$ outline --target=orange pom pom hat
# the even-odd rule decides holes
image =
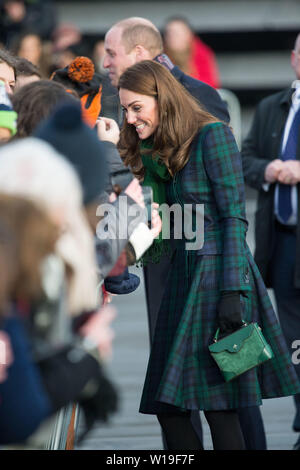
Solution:
[[[82,56],[80,57],[76,57],[68,66],[63,69],[59,69],[52,73],[51,79],[60,83],[69,91],[74,91],[80,96],[83,118],[90,127],[94,127],[101,110],[101,98],[102,90],[101,77],[95,71],[93,62],[87,57]]]
[[[75,82],[81,83],[85,83],[92,80],[93,76],[94,76],[95,70],[93,62],[89,59],[85,57],[77,57],[72,61],[68,67],[68,75],[71,80]]]

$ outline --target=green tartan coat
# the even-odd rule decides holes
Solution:
[[[174,411],[174,405],[177,409],[224,410],[260,405],[263,398],[272,398],[300,393],[300,385],[289,355],[281,330],[264,284],[246,242],[247,223],[245,213],[244,182],[240,155],[233,136],[228,126],[219,122],[205,126],[198,134],[192,145],[189,161],[167,186],[168,203],[192,204],[195,216],[197,204],[204,204],[204,246],[197,250],[186,250],[186,239],[178,240],[166,283],[165,291],[158,317],[139,412],[153,414]],[[246,322],[257,321],[274,354],[274,358],[227,383],[209,353],[208,346],[212,343],[217,327],[217,304],[222,290],[238,290],[242,292],[241,298],[243,317]]]

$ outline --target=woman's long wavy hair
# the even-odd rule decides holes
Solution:
[[[193,140],[198,131],[207,124],[219,120],[205,110],[197,100],[193,98],[165,67],[153,61],[147,60],[133,65],[122,74],[119,81],[119,89],[125,89],[143,95],[152,96],[157,100],[159,121],[159,125],[153,136],[153,147],[151,151],[151,155],[158,155],[163,163],[167,166],[172,177],[184,167],[188,160],[190,147]],[[140,140],[135,128],[124,119],[118,146],[120,153],[125,165],[129,166],[133,172],[139,179],[143,178],[144,170],[140,156]]]

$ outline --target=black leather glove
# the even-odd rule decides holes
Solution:
[[[218,320],[220,331],[220,336],[228,335],[232,333],[243,326],[241,306],[240,297],[240,291],[224,291],[221,295],[217,308],[218,316]]]
[[[113,385],[105,375],[102,367],[99,367],[97,377],[90,380],[83,391],[78,398],[78,403],[84,414],[85,428],[81,433],[77,440],[77,443],[81,441],[93,427],[94,423],[99,420],[105,422],[107,422],[111,414],[117,411],[118,407],[118,393]]]
[[[43,383],[53,407],[53,412],[70,403],[78,403],[81,407],[84,413],[85,419],[85,428],[80,437],[80,441],[87,434],[97,420],[104,421],[108,420],[109,415],[117,411],[118,399],[118,395],[114,386],[106,376],[103,368],[95,358],[80,347],[66,346],[60,350],[37,362],[39,367]]]

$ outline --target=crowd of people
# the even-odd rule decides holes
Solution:
[[[262,124],[272,133],[274,113],[267,108],[275,105],[271,99],[262,105],[256,117],[241,157],[229,125],[230,116],[215,87],[219,86],[193,75],[191,67],[182,71],[166,53],[162,36],[154,24],[144,18],[128,18],[113,25],[105,34],[102,67],[108,71],[106,77],[119,105],[115,120],[106,115],[103,105],[111,96],[91,58],[76,54],[58,65],[45,77],[38,62],[17,54],[26,46],[19,44],[15,51],[0,49],[0,255],[1,259],[0,339],[5,351],[5,361],[0,362],[0,444],[24,442],[55,412],[70,403],[78,403],[84,414],[83,438],[97,420],[106,421],[118,408],[118,391],[110,379],[106,361],[112,350],[114,308],[109,302],[110,294],[128,294],[138,287],[140,278],[129,272],[128,266],[138,263],[143,266],[151,350],[139,412],[156,415],[161,428],[164,448],[170,450],[203,450],[202,428],[198,410],[203,410],[209,425],[215,450],[267,449],[260,407],[264,398],[295,396],[297,411],[293,426],[300,433],[299,397],[300,392],[299,369],[292,362],[292,344],[299,331],[299,292],[296,261],[297,224],[295,206],[286,219],[273,216],[273,190],[296,188],[298,167],[295,157],[295,110],[291,113],[284,143],[289,152],[273,159],[271,149],[267,153]],[[223,338],[243,327],[244,322],[257,322],[273,352],[273,358],[227,383],[208,350],[218,327]],[[254,260],[246,242],[247,222],[245,212],[244,178],[259,190],[262,206],[270,209],[269,219],[272,233],[263,235],[269,250],[276,250],[278,267],[264,265],[258,249]],[[190,225],[197,230],[198,205],[204,205],[204,245],[195,249],[187,249],[187,233],[178,238],[176,220],[171,218],[170,237],[164,237],[165,220],[160,208],[165,205],[192,208]],[[288,323],[290,298],[280,286],[280,278],[287,268],[285,258],[295,258],[285,279],[293,291],[296,306],[289,312],[294,321],[293,327]],[[271,272],[274,276],[273,285],[280,310],[280,326],[265,288]],[[174,17],[166,29],[170,53],[172,37],[181,20]],[[149,219],[144,196],[146,187],[151,187],[153,198]],[[298,38],[291,58],[296,72],[300,43]],[[274,253],[263,248],[265,263],[271,262]],[[59,325],[63,324],[64,336],[57,335]],[[278,194],[276,204],[283,208]],[[282,136],[277,129],[279,147]],[[276,102],[283,103],[281,94]]]
[[[101,77],[104,92],[102,102],[103,115],[116,119],[118,115],[118,98],[116,90],[111,84],[103,65],[105,54],[103,32],[96,38],[92,35],[84,35],[76,25],[70,22],[59,22],[55,2],[51,0],[0,0],[0,47],[7,49],[16,56],[27,60],[37,68],[35,75],[39,74],[41,78],[49,78],[54,70],[65,68],[74,59],[79,56],[86,56],[92,59],[97,72]],[[178,16],[168,19],[165,24],[162,33],[165,48],[172,61],[186,73],[216,88],[220,88],[221,84],[217,61],[213,50],[194,33],[186,18]]]
[[[128,293],[136,287],[136,277],[125,271],[128,264],[134,264],[151,244],[161,229],[161,221],[156,210],[152,212],[151,229],[147,223],[141,187],[135,177],[115,195],[110,175],[125,168],[116,149],[119,133],[118,125],[108,118],[98,119],[101,105],[101,85],[90,59],[82,58],[73,64],[81,78],[88,73],[88,80],[81,82],[73,81],[58,70],[51,79],[39,79],[20,84],[18,72],[19,59],[3,49],[0,53],[1,98],[0,111],[1,161],[9,166],[3,169],[1,225],[3,229],[2,253],[10,258],[3,262],[3,273],[7,271],[7,280],[3,280],[3,297],[1,305],[1,340],[5,346],[5,358],[1,357],[1,370],[0,443],[5,444],[23,441],[29,437],[44,420],[68,403],[78,402],[84,411],[87,432],[97,418],[105,420],[117,407],[117,392],[105,373],[103,363],[111,353],[113,333],[111,324],[116,312],[108,303],[104,280],[114,293]],[[117,223],[108,225],[109,237],[96,238],[96,230],[101,217],[97,216],[97,209],[108,204],[115,209]],[[127,220],[127,210],[133,206],[139,206],[141,212]],[[113,195],[126,198],[125,208],[111,200]],[[117,231],[120,224],[124,225],[121,237]],[[60,323],[65,324],[63,337]]]

